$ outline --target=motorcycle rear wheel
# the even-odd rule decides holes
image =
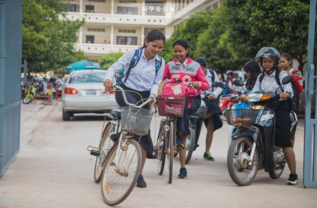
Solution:
[[[237,139],[232,141],[229,148],[227,158],[227,163],[228,171],[233,182],[237,184],[239,186],[246,186],[251,184],[256,176],[258,170],[259,158],[259,154],[257,149],[255,149],[253,161],[253,163],[251,167],[246,168],[241,165],[242,159],[240,159],[246,156],[246,157],[250,157],[253,141],[248,137],[241,137]]]
[[[274,169],[268,172],[271,179],[276,179],[280,178],[280,177],[282,174],[284,170],[285,166],[286,161],[285,163],[284,161],[284,164],[279,164],[283,166],[282,167],[278,167],[278,164],[274,163]]]

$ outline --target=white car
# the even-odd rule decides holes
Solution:
[[[69,78],[66,82],[63,88],[62,93],[62,116],[64,121],[69,120],[76,113],[101,113],[110,112],[111,109],[119,108],[115,99],[115,91],[111,92],[105,92],[104,89],[103,82],[107,71],[101,70],[82,70],[80,71],[76,71],[71,73]]]

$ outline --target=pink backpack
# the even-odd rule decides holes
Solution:
[[[162,116],[166,116],[181,117],[183,116],[186,99],[188,99],[189,90],[187,85],[181,81],[167,80],[161,83],[158,93],[158,103],[159,115]]]

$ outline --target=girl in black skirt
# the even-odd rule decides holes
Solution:
[[[155,29],[148,33],[147,37],[145,39],[143,47],[140,49],[135,49],[126,53],[116,62],[112,66],[108,68],[104,84],[106,91],[110,91],[113,85],[113,81],[115,74],[120,72],[123,68],[123,80],[119,80],[120,86],[125,90],[128,102],[135,104],[139,104],[142,99],[146,99],[151,95],[156,97],[160,83],[163,75],[165,62],[158,54],[162,49],[165,43],[166,38],[162,31]],[[147,185],[142,175],[146,158],[153,158],[153,146],[150,132],[147,136],[142,136],[140,141],[142,154],[142,162],[140,174],[137,183],[137,187],[145,188]],[[123,99],[122,92],[116,92],[116,101],[120,107],[127,106]],[[132,62],[137,65],[132,66]],[[149,109],[150,106],[143,107]],[[156,103],[156,98],[153,103]]]
[[[205,96],[203,100],[208,108],[207,113],[207,117],[204,121],[205,125],[207,129],[206,140],[206,148],[203,157],[204,158],[208,160],[213,161],[215,160],[213,156],[211,155],[210,150],[212,144],[214,131],[222,127],[223,123],[220,117],[222,113],[216,101],[222,92],[222,90],[220,87],[214,88],[212,85],[213,81],[217,82],[218,81],[219,81],[217,74],[212,70],[207,69],[207,63],[204,57],[197,57],[194,61],[198,62],[203,70],[210,87],[208,90],[203,92],[204,96]],[[198,140],[199,138],[196,138],[196,148],[198,145]],[[201,123],[199,122],[198,121],[197,126],[201,127]],[[197,137],[199,136],[200,131],[197,132]]]
[[[264,70],[264,75],[263,79],[261,78],[262,74],[259,75],[255,84],[253,91],[263,90],[268,93],[276,93],[280,95],[280,100],[284,100],[277,103],[271,103],[268,107],[275,111],[276,120],[275,125],[276,129],[275,134],[275,146],[282,147],[288,165],[291,173],[288,180],[287,184],[292,185],[296,185],[297,183],[298,177],[296,173],[296,163],[295,156],[294,152],[292,148],[290,132],[291,122],[289,114],[289,108],[287,100],[286,102],[287,97],[292,96],[293,94],[291,83],[289,83],[280,87],[277,81],[276,82],[277,73],[279,73],[278,78],[281,84],[283,79],[288,74],[284,71],[278,71],[278,66],[280,58],[280,54],[275,48],[269,47],[264,47],[258,52],[256,56],[256,60]]]

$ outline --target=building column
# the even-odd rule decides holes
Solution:
[[[143,46],[144,40],[144,26],[142,26],[141,33],[141,46]]]
[[[114,42],[114,27],[112,23],[111,28],[111,38],[110,36],[111,43],[110,45],[111,49],[111,53],[113,48]]]
[[[83,11],[83,0],[80,0],[80,13],[84,12]]]
[[[145,0],[142,0],[142,16],[145,16]]]
[[[81,48],[83,41],[83,29],[82,28],[83,26],[80,27],[79,38],[79,42]]]
[[[115,14],[114,13],[114,0],[111,0],[111,15]]]

